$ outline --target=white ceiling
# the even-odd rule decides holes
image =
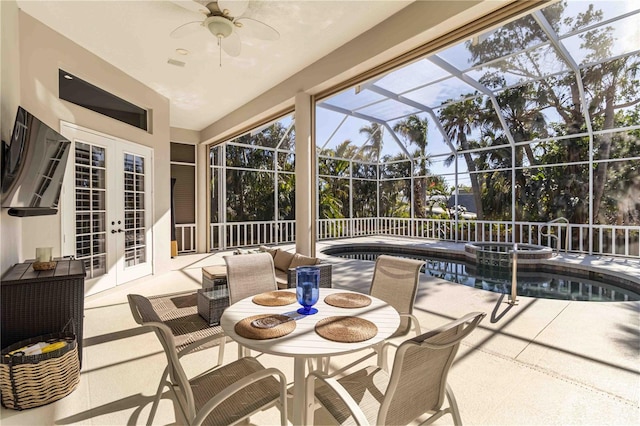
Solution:
[[[316,0],[252,1],[245,15],[267,23],[281,33],[278,41],[263,41],[243,36],[242,53],[234,58],[222,53],[222,67],[220,67],[217,41],[209,32],[201,31],[184,38],[175,39],[168,36],[172,30],[185,23],[202,19],[204,16],[168,1],[157,0],[151,1],[47,1],[17,0],[22,10],[170,99],[171,127],[201,130],[352,39],[408,5],[412,1],[390,0],[320,1]],[[186,66],[178,67],[167,63],[169,58],[186,62]],[[190,53],[184,57],[176,53],[177,48],[187,49]]]

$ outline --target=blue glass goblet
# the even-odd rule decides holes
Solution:
[[[297,310],[298,314],[309,315],[314,314],[318,312],[318,309],[311,307],[317,303],[319,296],[319,283],[320,273],[319,268],[311,266],[296,267],[296,290],[298,303],[303,307]]]

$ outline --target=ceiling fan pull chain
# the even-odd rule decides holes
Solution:
[[[221,67],[221,37],[218,36],[219,55],[219,67]]]

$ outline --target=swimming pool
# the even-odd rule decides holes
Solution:
[[[472,264],[466,260],[464,254],[450,253],[451,257],[446,259],[433,253],[420,253],[419,249],[396,246],[378,246],[374,247],[352,246],[340,246],[327,249],[323,253],[348,259],[373,261],[382,254],[414,258],[426,260],[422,273],[456,283],[493,292],[510,294],[511,290],[511,271],[503,269]],[[545,265],[537,264],[519,268],[517,279],[517,295],[522,296],[553,299],[608,302],[613,301],[640,301],[640,295],[629,288],[616,285],[617,278],[587,271],[571,270],[550,272],[544,270]]]

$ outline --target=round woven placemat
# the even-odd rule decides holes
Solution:
[[[335,293],[329,295],[325,297],[324,302],[328,304],[336,307],[345,308],[354,308],[365,307],[371,304],[371,298],[365,295],[360,294],[348,293]]]
[[[253,297],[252,301],[257,304],[265,306],[282,306],[291,304],[297,302],[297,298],[295,293],[290,292],[286,291],[273,291],[259,294]]]
[[[261,314],[246,318],[235,324],[234,330],[239,335],[246,338],[259,340],[270,339],[284,336],[292,332],[296,327],[296,321],[292,320],[287,316],[276,314]],[[267,317],[275,317],[286,322],[271,328],[259,328],[255,327],[251,324],[254,320],[264,318]]]
[[[315,330],[320,336],[333,341],[349,343],[365,341],[373,337],[377,334],[377,326],[370,321],[361,318],[348,316],[333,316],[318,321],[315,326]]]

